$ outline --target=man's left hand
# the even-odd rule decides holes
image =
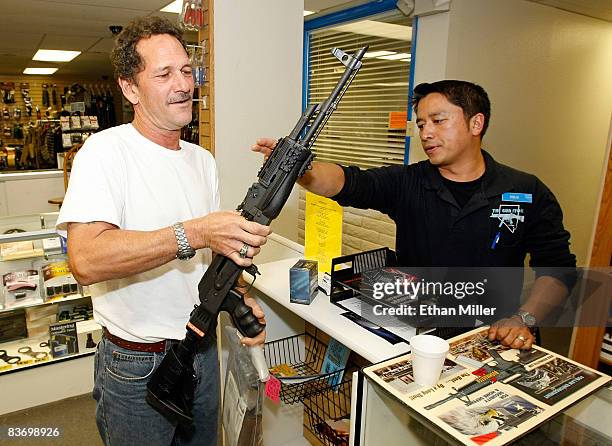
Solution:
[[[265,324],[265,315],[263,311],[255,299],[252,298],[245,294],[244,299],[245,304],[251,308],[254,315],[258,320],[261,324]],[[250,338],[244,337],[241,341],[243,345],[248,346],[259,345],[263,345],[265,341],[266,333],[265,328],[261,333],[254,338]]]
[[[496,322],[489,328],[488,335],[490,341],[499,340],[502,345],[517,349],[530,349],[534,342],[535,338],[527,326],[517,317],[509,317]]]

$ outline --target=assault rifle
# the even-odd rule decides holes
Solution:
[[[264,330],[265,326],[259,323],[249,307],[245,305],[242,294],[234,288],[244,270],[254,278],[259,273],[255,265],[246,268],[238,265],[224,255],[216,255],[198,285],[200,303],[191,313],[185,338],[171,348],[166,354],[161,364],[151,377],[147,385],[147,401],[160,412],[171,419],[181,423],[189,423],[193,420],[191,410],[195,385],[193,361],[197,349],[208,333],[214,331],[219,311],[227,311],[242,334],[248,337],[255,337]],[[318,135],[333,112],[362,64],[361,60],[368,47],[364,46],[352,56],[335,47],[331,52],[345,67],[344,73],[326,100],[320,104],[313,104],[308,107],[290,134],[279,140],[275,148],[258,173],[258,180],[249,189],[243,201],[237,208],[245,219],[267,225],[278,216],[290,194],[295,181],[303,175],[310,166],[314,156],[311,149]]]
[[[487,349],[487,353],[495,360],[495,365],[484,364],[481,368],[474,372],[477,376],[476,380],[458,389],[454,389],[454,393],[443,399],[424,407],[426,410],[430,410],[456,398],[465,403],[470,403],[470,395],[494,382],[499,381],[513,380],[528,372],[523,365],[517,362],[504,360],[497,351]]]

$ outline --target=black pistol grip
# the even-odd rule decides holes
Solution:
[[[234,322],[241,333],[247,337],[253,338],[260,334],[265,328],[265,324],[261,324],[255,316],[254,316],[250,307],[246,305],[241,298],[240,301],[236,306],[232,315]]]
[[[253,314],[251,308],[245,304],[242,295],[234,290],[231,290],[224,302],[223,309],[229,312],[235,325],[243,335],[250,338],[254,338],[265,329],[265,324],[261,324]]]

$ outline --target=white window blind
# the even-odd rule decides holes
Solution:
[[[411,44],[411,19],[397,13],[310,32],[308,104],[322,102],[329,94],[344,70],[344,66],[331,54],[331,49],[337,47],[351,54],[364,45],[370,45],[361,68],[338,107],[319,136],[314,146],[316,160],[368,168],[394,164],[403,164],[405,148],[405,129],[390,129],[390,117],[407,111],[408,98]],[[389,218],[375,211],[346,208],[344,213],[343,236],[343,253],[348,254],[382,246],[395,247],[395,226]],[[299,231],[300,242],[304,237],[304,221],[305,195],[302,191],[300,196]]]

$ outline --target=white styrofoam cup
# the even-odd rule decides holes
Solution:
[[[430,335],[415,335],[410,341],[412,355],[413,375],[415,382],[422,386],[433,386],[438,382],[446,356],[449,350],[449,345],[447,341],[439,337]]]

